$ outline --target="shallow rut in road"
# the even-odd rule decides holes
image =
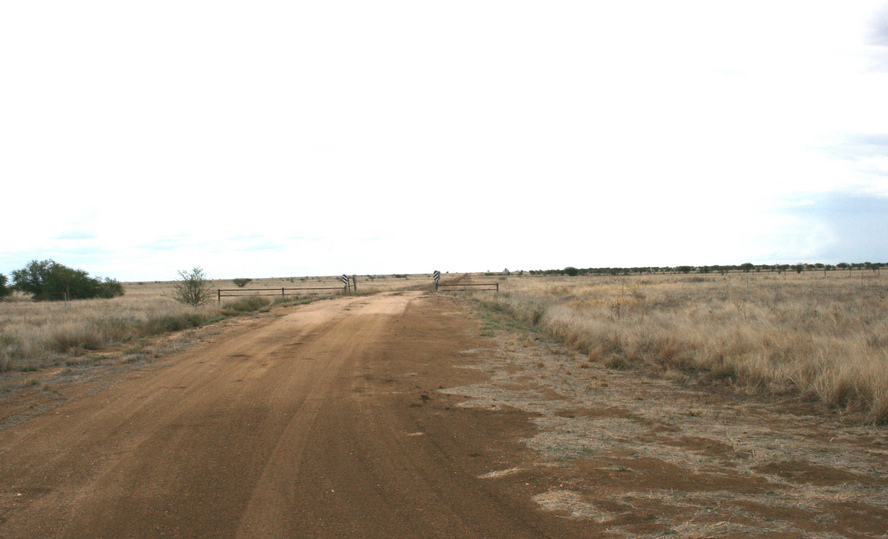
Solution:
[[[485,411],[456,405],[465,398],[445,394],[437,390],[479,381],[482,374],[462,368],[482,346],[477,323],[461,308],[439,297],[410,293],[324,301],[292,309],[286,314],[167,359],[168,367],[133,371],[108,389],[80,396],[63,405],[0,432],[0,537],[275,537],[510,536],[583,536],[583,525],[540,510],[530,495],[546,485],[530,484],[505,491],[480,476],[518,463],[527,452],[517,440],[530,432],[529,414],[515,410]]]

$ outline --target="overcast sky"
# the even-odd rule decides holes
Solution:
[[[201,266],[211,278],[513,270],[576,267],[888,261],[888,2],[483,1],[196,2],[184,0],[140,2],[0,2],[0,274],[44,258],[122,281],[175,280],[178,270]]]

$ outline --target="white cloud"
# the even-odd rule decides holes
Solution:
[[[96,249],[91,271],[142,279],[173,278],[176,270],[196,264],[219,276],[303,273],[429,270],[451,263],[462,270],[530,267],[720,263],[813,253],[811,233],[788,225],[779,210],[786,196],[847,191],[885,193],[887,167],[880,153],[861,159],[854,136],[884,137],[888,118],[888,70],[874,69],[887,3],[753,2],[672,2],[608,3],[452,2],[442,6],[412,2],[336,3],[272,2],[249,6],[223,2],[154,2],[142,5],[90,1],[4,4],[0,9],[0,66],[10,83],[0,86],[0,170],[7,207],[0,219],[7,236],[0,247],[0,272],[17,268],[21,259],[63,257],[79,234],[78,249]]]

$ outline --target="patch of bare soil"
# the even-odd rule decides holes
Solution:
[[[468,386],[486,378],[479,370],[462,368],[487,355],[477,320],[447,298],[412,293],[334,299],[271,313],[282,313],[204,336],[205,341],[151,364],[102,377],[93,372],[104,387],[90,392],[86,381],[62,403],[0,429],[0,537],[588,537],[586,523],[542,510],[532,497],[562,487],[554,476],[542,475],[503,487],[498,470],[528,467],[533,454],[519,441],[535,432],[527,413],[516,409],[489,410],[459,406],[466,398],[437,392],[447,387]],[[24,403],[36,395],[17,394]]]
[[[60,359],[57,366],[22,372],[8,372],[0,374],[0,431],[55,408],[82,395],[101,391],[126,378],[128,374],[149,369],[160,369],[170,365],[165,358],[193,347],[212,343],[218,335],[242,333],[282,315],[283,308],[271,313],[249,313],[197,328],[138,340],[119,347],[93,351]]]
[[[544,475],[558,477],[551,488],[531,496],[542,510],[588,525],[589,536],[650,537],[673,535],[684,537],[884,537],[888,531],[888,439],[884,428],[849,426],[837,418],[812,413],[808,405],[772,401],[715,390],[692,388],[590,364],[565,347],[504,327],[501,320],[493,329],[495,348],[480,351],[474,367],[489,375],[487,380],[440,391],[471,398],[459,406],[493,411],[520,410],[532,414],[536,431],[522,441],[536,456],[525,463],[480,475],[484,480],[513,489]]]
[[[364,297],[349,297],[285,308],[204,328],[169,343],[170,356],[146,344],[154,360],[130,359],[134,353],[108,351],[106,360],[52,372],[14,374],[3,379],[13,388],[3,396],[0,433],[0,537],[660,537],[812,537],[883,536],[888,528],[888,442],[883,429],[851,427],[831,418],[809,414],[806,408],[676,385],[582,363],[565,348],[472,316],[467,303],[437,295],[408,292]]]

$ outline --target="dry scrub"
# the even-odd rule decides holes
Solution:
[[[169,297],[170,283],[154,285],[127,285],[129,294],[113,299],[100,299],[65,302],[32,302],[22,298],[0,304],[0,370],[31,370],[58,364],[95,350],[128,344],[143,338],[196,327],[242,312],[259,310],[270,304],[271,299],[250,297],[234,299],[218,306],[214,303],[198,309],[191,308],[175,301]],[[137,352],[138,346],[133,345],[133,351]]]
[[[0,310],[0,370],[31,370],[58,364],[97,350],[123,345],[143,338],[196,327],[223,318],[223,312],[214,306],[200,309],[192,309],[165,298],[141,301],[121,299],[107,300],[84,300],[70,303],[67,308],[62,304],[19,302],[3,304]],[[229,310],[224,314],[234,314]]]
[[[125,283],[125,296],[109,299],[82,300],[67,302],[31,302],[25,296],[19,295],[0,303],[0,372],[11,370],[30,370],[59,364],[104,348],[125,346],[134,360],[147,353],[138,343],[143,338],[189,329],[241,313],[264,309],[273,302],[305,302],[329,296],[332,290],[291,290],[297,288],[320,288],[337,287],[342,284],[338,276],[254,279],[236,293],[243,297],[225,298],[220,306],[215,300],[199,308],[193,308],[173,300],[175,282]],[[358,290],[361,295],[384,291],[413,289],[431,282],[429,276],[412,275],[408,276],[358,276]],[[216,288],[229,289],[237,288],[233,281],[211,281],[214,297]],[[289,289],[286,296],[276,294],[283,287]]]
[[[509,277],[503,293],[487,301],[489,305],[557,337],[585,354],[583,361],[597,362],[611,368],[640,370],[688,383],[719,383],[750,391],[797,396],[812,402],[820,402],[870,423],[888,423],[888,309],[886,277],[871,273],[810,273],[798,275],[734,274],[723,276],[644,276],[620,278],[598,277]]]

